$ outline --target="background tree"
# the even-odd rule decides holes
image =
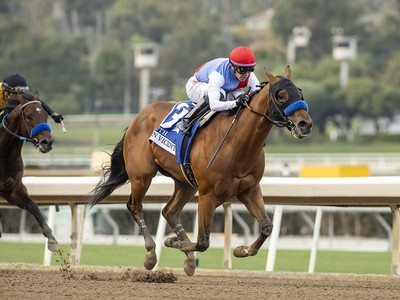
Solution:
[[[355,35],[363,30],[359,23],[355,21],[362,15],[362,9],[358,0],[352,1],[341,0],[335,1],[296,0],[278,0],[273,3],[275,14],[272,20],[272,27],[274,32],[285,44],[294,27],[299,26],[306,26],[311,30],[312,34],[310,41],[311,46],[301,51],[301,58],[317,61],[332,51],[332,29],[341,27],[346,35]]]
[[[398,73],[400,62],[398,51],[400,43],[400,0],[340,0],[332,2],[313,0],[286,0],[266,1],[256,0],[190,1],[174,0],[161,2],[154,0],[96,0],[88,2],[73,0],[20,0],[0,2],[0,21],[2,52],[0,67],[4,78],[8,73],[18,72],[26,77],[32,90],[39,90],[46,101],[63,114],[80,113],[121,113],[127,104],[136,113],[139,91],[139,71],[133,67],[133,47],[134,43],[155,42],[160,46],[159,66],[151,72],[151,90],[163,91],[150,100],[180,100],[186,98],[184,87],[186,81],[200,64],[212,58],[226,56],[233,47],[240,44],[248,45],[255,51],[257,58],[256,74],[261,81],[265,80],[263,68],[281,75],[286,64],[286,47],[288,37],[294,26],[307,26],[313,31],[308,47],[297,49],[297,61],[291,66],[294,71],[294,79],[305,92],[318,132],[325,132],[326,121],[336,121],[346,132],[355,117],[362,116],[376,120],[381,117],[391,118],[398,108],[400,79]],[[350,80],[347,89],[340,88],[340,63],[332,59],[332,28],[342,27],[345,35],[356,35],[358,42],[358,57],[350,62]],[[257,20],[271,20],[262,30],[250,25]]]

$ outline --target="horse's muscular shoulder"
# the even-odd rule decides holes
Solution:
[[[16,185],[16,181],[13,177],[9,176],[4,180],[0,180],[0,194],[2,194],[11,193],[14,189],[15,191]]]

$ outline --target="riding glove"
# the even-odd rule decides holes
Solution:
[[[57,113],[53,113],[51,116],[56,123],[62,123],[60,122],[64,120],[64,119],[62,115]]]
[[[235,99],[237,106],[246,106],[246,104],[249,100],[249,96],[245,93],[240,95]]]

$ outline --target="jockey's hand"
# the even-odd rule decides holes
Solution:
[[[246,104],[249,100],[249,96],[245,93],[240,95],[235,99],[237,106],[246,106]]]
[[[53,113],[51,116],[56,123],[62,123],[60,122],[64,120],[64,119],[62,115],[57,113]]]

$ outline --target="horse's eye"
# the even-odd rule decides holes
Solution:
[[[30,114],[26,114],[25,117],[25,119],[27,122],[32,121],[32,116]]]
[[[284,90],[279,90],[276,95],[276,102],[277,100],[278,104],[282,104],[286,102],[287,101],[289,97],[288,98],[288,93]]]
[[[298,93],[301,100],[303,97],[302,89],[300,88],[298,88],[299,93]]]

